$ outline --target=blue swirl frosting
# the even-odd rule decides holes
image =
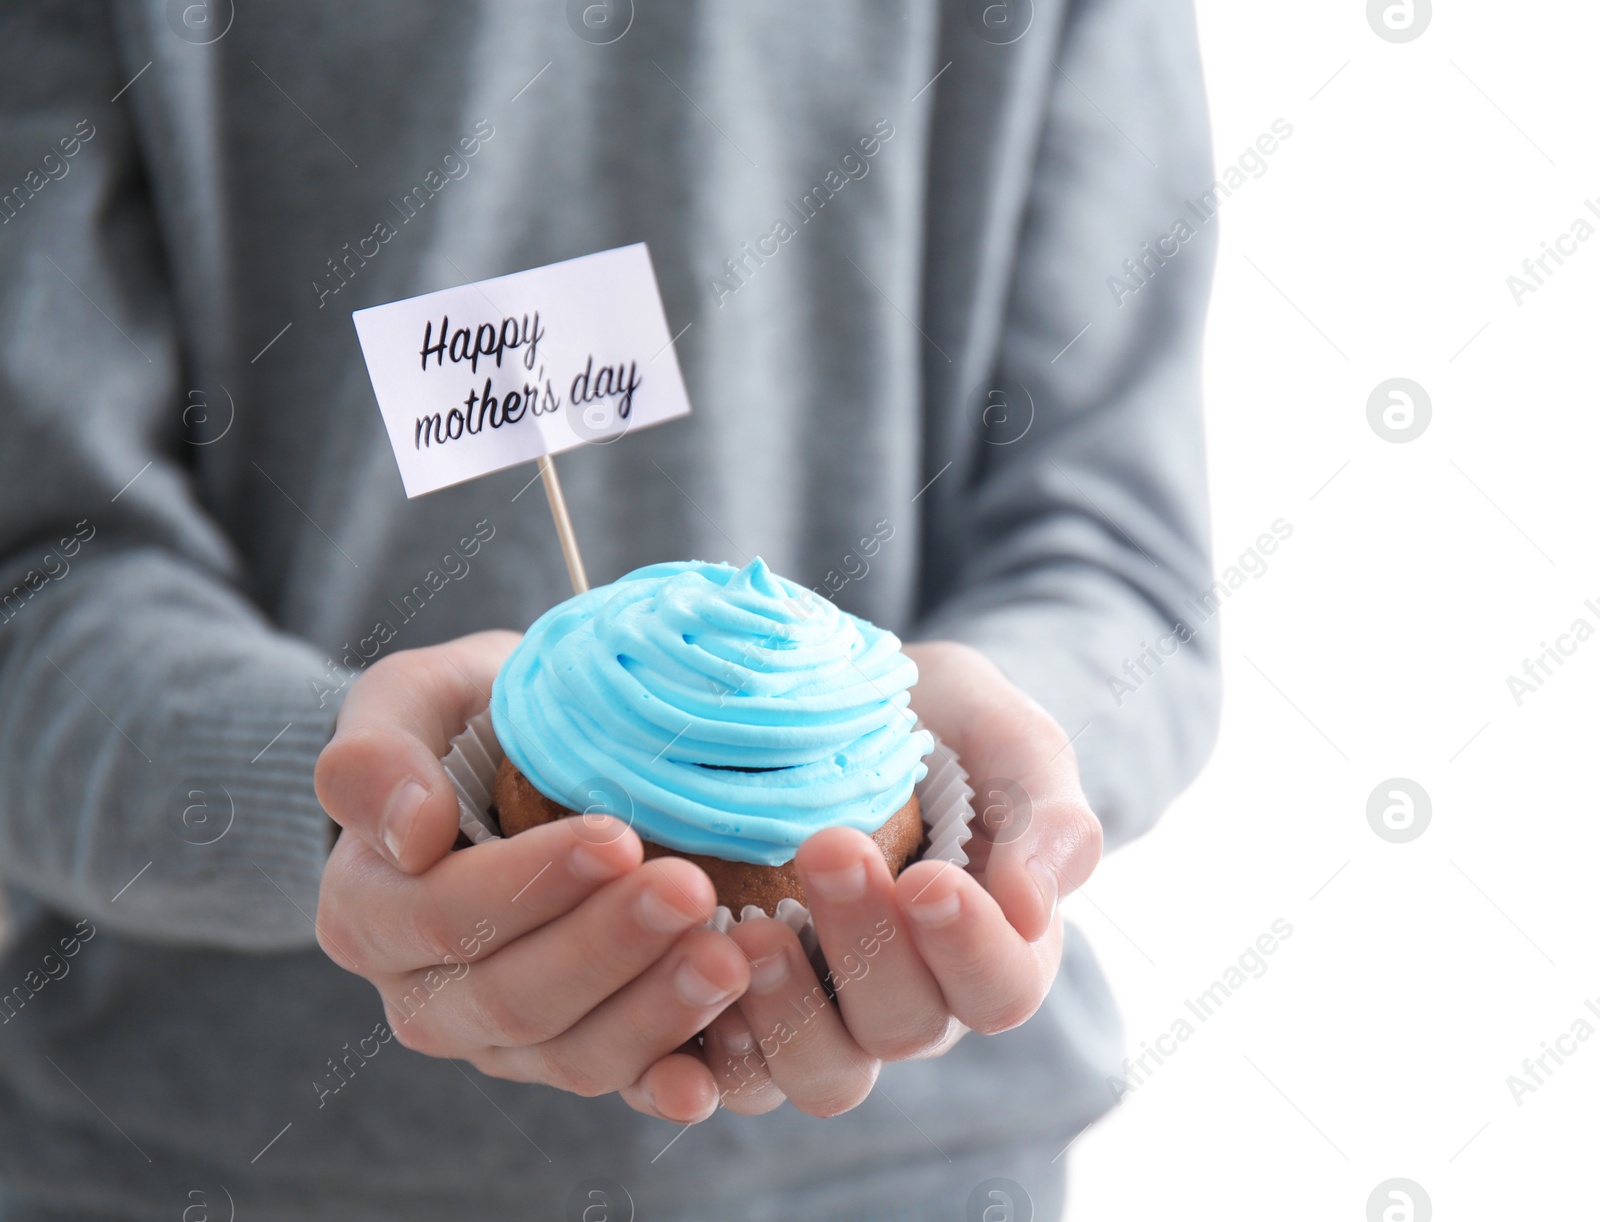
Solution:
[[[930,733],[914,729],[908,691],[918,674],[896,637],[775,574],[758,557],[742,568],[696,561],[653,564],[559,604],[536,621],[498,672],[490,698],[494,730],[513,765],[548,798],[579,811],[593,806],[590,795],[616,787],[628,796],[623,810],[641,837],[672,849],[765,865],[786,864],[809,834],[837,824],[872,833],[908,800],[934,745]]]

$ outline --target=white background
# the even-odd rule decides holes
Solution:
[[[1233,160],[1280,116],[1296,127],[1266,172],[1225,204],[1206,373],[1217,562],[1224,565],[1281,516],[1296,533],[1224,610],[1225,711],[1221,739],[1210,767],[1146,839],[1112,856],[1066,911],[1091,937],[1122,1005],[1132,1049],[1161,1032],[1278,916],[1296,931],[1250,982],[1070,1151],[1072,1220],[1193,1218],[1362,1220],[1377,1184],[1400,1175],[1423,1185],[1437,1220],[1593,1217],[1600,1036],[1516,1105],[1506,1079],[1600,999],[1595,776],[1597,636],[1518,708],[1505,680],[1581,614],[1600,629],[1600,566],[1596,562],[1595,292],[1600,282],[1600,235],[1517,306],[1505,281],[1600,197],[1599,12],[1583,3],[1440,2],[1420,39],[1392,46],[1369,29],[1362,0],[1199,0],[1199,14],[1219,166]],[[1433,799],[1432,824],[1412,844],[1387,844],[1366,823],[1368,793],[1394,775],[1417,780]],[[1381,441],[1365,419],[1368,393],[1391,376],[1417,380],[1434,403],[1429,429],[1407,445]]]

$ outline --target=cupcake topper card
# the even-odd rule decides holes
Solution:
[[[629,431],[686,415],[690,407],[647,247],[640,243],[357,311],[351,315],[408,498],[525,462],[538,461],[576,591],[588,586],[551,456],[579,445],[609,442]]]

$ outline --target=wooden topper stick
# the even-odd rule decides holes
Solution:
[[[575,594],[585,593],[590,587],[553,459],[550,455],[542,455],[536,460],[543,482],[569,574],[570,580]]]

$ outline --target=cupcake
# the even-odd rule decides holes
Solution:
[[[806,903],[793,858],[801,842],[824,827],[851,826],[875,839],[893,875],[917,856],[925,837],[916,789],[934,742],[907,707],[917,671],[896,637],[773,574],[758,557],[742,568],[694,561],[653,564],[565,601],[538,619],[503,665],[494,682],[490,706],[494,731],[505,754],[492,785],[493,812],[507,837],[558,818],[603,810],[630,824],[644,841],[645,857],[676,854],[700,864],[733,915],[752,905],[771,915],[784,897]]]

